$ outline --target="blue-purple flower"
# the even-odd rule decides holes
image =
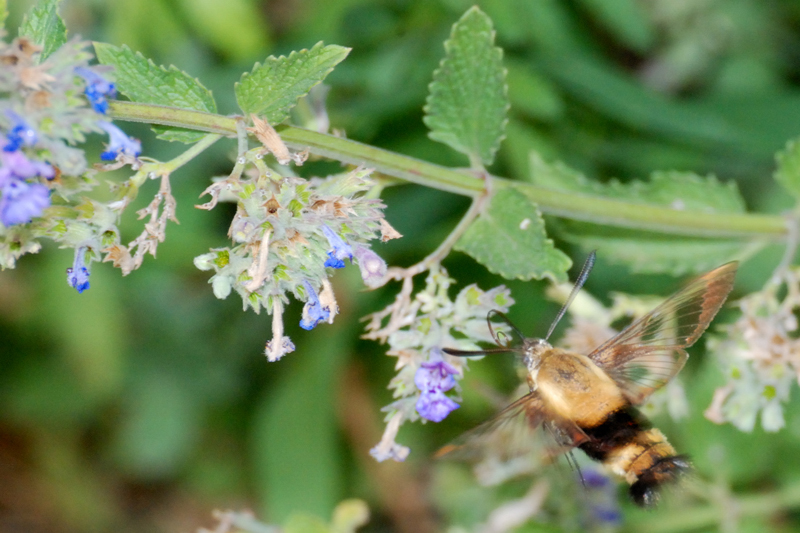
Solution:
[[[442,392],[437,391],[435,392],[425,393],[421,394],[416,404],[416,411],[425,419],[435,422],[440,422],[446,418],[452,411],[460,407],[457,403],[447,396]]]
[[[319,322],[327,320],[330,316],[330,309],[323,307],[315,290],[308,281],[304,281],[308,296],[307,301],[303,309],[302,318],[299,325],[304,329],[309,330],[313,329]]]
[[[32,161],[20,150],[9,151],[0,149],[0,196],[0,221],[5,227],[29,222],[32,218],[40,216],[45,208],[50,205],[50,189],[41,183],[32,183],[26,180],[40,176],[50,179],[54,177],[55,171],[51,165],[40,161]],[[31,138],[26,133],[25,138]]]
[[[387,270],[387,266],[385,261],[373,251],[369,248],[364,246],[356,246],[354,251],[361,273],[363,281],[368,287],[373,288],[379,287],[384,283]]]
[[[6,110],[6,115],[12,120],[13,124],[6,136],[6,142],[3,150],[7,152],[12,152],[18,150],[23,146],[32,146],[37,142],[38,138],[36,130],[29,125],[19,114],[11,110]]]
[[[45,208],[50,206],[50,191],[45,185],[38,183],[31,183],[18,179],[12,179],[1,189],[2,193],[0,200],[0,221],[5,227],[30,222],[32,218],[40,216]]]
[[[86,253],[86,247],[80,247],[76,249],[73,266],[66,270],[68,283],[80,293],[90,288],[89,278],[90,272],[85,261]]]
[[[323,233],[327,239],[332,249],[328,251],[328,259],[325,261],[324,266],[340,269],[345,267],[344,259],[348,259],[352,261],[353,257],[353,251],[350,245],[344,242],[342,238],[327,226],[323,223],[322,228]]]
[[[584,508],[585,519],[594,523],[599,523],[607,525],[620,526],[622,515],[619,507],[618,496],[615,483],[604,473],[597,470],[592,467],[588,467],[581,471],[582,480],[585,488],[584,495],[587,504]]]
[[[0,189],[14,179],[28,179],[40,176],[51,180],[55,175],[55,171],[53,167],[47,163],[39,161],[30,161],[22,151],[0,151],[0,184]]]
[[[116,94],[115,85],[99,74],[88,68],[84,67],[77,67],[74,71],[86,81],[86,87],[84,92],[93,109],[97,112],[106,115],[109,105],[105,97],[115,98]]]
[[[101,159],[105,161],[111,161],[116,160],[119,155],[122,154],[132,157],[138,157],[141,153],[141,142],[137,139],[130,138],[120,129],[112,123],[105,121],[98,121],[97,123],[109,136],[109,142],[106,150],[101,155]]]
[[[416,404],[416,409],[422,418],[435,422],[441,422],[454,410],[460,407],[457,403],[443,393],[455,387],[454,375],[458,374],[457,370],[443,360],[440,349],[432,349],[428,362],[423,362],[415,374],[414,381],[421,394]]]

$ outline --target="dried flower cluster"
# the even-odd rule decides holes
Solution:
[[[759,411],[761,415],[761,424],[765,431],[777,431],[785,425],[782,403],[788,400],[792,383],[800,378],[800,340],[797,335],[798,323],[796,314],[800,306],[800,268],[785,269],[769,281],[762,291],[751,294],[737,302],[743,314],[735,323],[723,329],[723,334],[712,338],[709,342],[709,348],[716,356],[728,380],[727,384],[717,389],[711,405],[705,413],[707,418],[717,423],[730,422],[742,431],[753,431]]]
[[[427,279],[426,288],[411,298],[411,277],[405,277],[403,287],[395,302],[384,310],[371,316],[365,337],[386,342],[389,346],[388,355],[398,357],[396,367],[398,373],[389,384],[397,400],[385,407],[387,426],[381,442],[370,451],[379,462],[388,459],[402,461],[408,456],[410,449],[395,442],[398,430],[404,421],[426,420],[440,422],[457,407],[458,397],[449,397],[444,393],[458,388],[457,380],[462,378],[467,366],[467,359],[448,356],[440,350],[445,347],[473,350],[478,348],[476,341],[493,341],[485,319],[490,310],[507,311],[513,301],[507,288],[500,286],[484,292],[475,285],[466,286],[452,301],[447,292],[453,282],[442,267],[431,268]],[[382,322],[388,317],[387,325]]]

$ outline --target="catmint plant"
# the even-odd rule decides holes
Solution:
[[[423,118],[431,139],[452,149],[461,160],[460,168],[447,168],[350,140],[342,132],[328,133],[335,118],[324,109],[325,79],[348,55],[350,48],[322,43],[282,56],[266,56],[231,86],[238,109],[235,115],[220,115],[213,94],[200,81],[174,66],[163,67],[127,47],[68,37],[55,0],[43,0],[14,39],[0,39],[0,268],[16,268],[22,255],[39,252],[46,238],[73,251],[73,264],[64,266],[69,290],[82,294],[97,284],[90,278],[94,262],[112,263],[125,277],[136,270],[166,242],[170,222],[178,223],[178,205],[170,184],[179,170],[217,142],[229,142],[232,154],[222,176],[204,176],[201,210],[210,211],[223,202],[235,206],[226,236],[209,250],[196,250],[193,264],[208,275],[209,290],[219,299],[238,295],[245,310],[271,315],[271,331],[263,352],[272,363],[300,347],[284,332],[287,319],[306,331],[334,323],[339,310],[332,277],[343,268],[358,269],[366,289],[397,290],[393,303],[368,315],[364,337],[384,344],[397,372],[387,385],[394,398],[384,408],[384,436],[369,452],[376,461],[404,461],[411,451],[397,435],[405,422],[422,422],[431,434],[462,407],[462,381],[471,359],[449,356],[443,349],[475,350],[494,339],[485,320],[490,311],[507,312],[515,301],[504,284],[486,290],[441,264],[452,251],[463,252],[495,274],[509,280],[548,280],[551,298],[562,301],[571,256],[594,249],[607,264],[625,264],[633,273],[680,275],[702,272],[733,259],[745,259],[771,242],[788,243],[788,260],[762,290],[740,299],[740,316],[708,345],[729,381],[717,391],[705,416],[750,432],[760,413],[763,429],[776,432],[785,425],[784,407],[798,374],[797,310],[800,305],[800,271],[791,266],[797,238],[797,209],[786,216],[751,213],[735,184],[685,171],[657,171],[645,180],[596,180],[531,148],[546,146],[535,137],[514,145],[514,164],[529,173],[514,181],[492,175],[494,165],[510,120],[518,131],[528,123],[512,113],[504,51],[496,45],[493,21],[478,7],[469,8],[453,26],[428,89]],[[421,261],[408,267],[387,265],[380,243],[401,237],[386,218],[383,190],[403,181],[468,197],[472,203],[449,235]],[[638,317],[655,306],[652,300],[616,294],[608,307],[583,292],[568,309],[573,321],[557,344],[585,355],[614,334],[616,321]],[[613,529],[620,524],[620,509],[613,488],[601,473],[586,472],[585,514]],[[156,161],[141,142],[125,134],[125,120],[149,123],[157,139],[186,148],[170,161]],[[779,153],[775,181],[800,202],[800,143],[792,141]],[[665,408],[675,420],[689,414],[682,383],[675,379],[642,408],[650,414]],[[545,507],[547,485],[536,483],[524,499],[496,505],[497,517],[531,517]],[[140,234],[124,241],[118,225],[151,180],[158,190],[135,215],[143,221]],[[486,460],[478,479],[493,484],[533,470],[529,464],[504,465]],[[330,174],[315,176],[304,165],[309,158],[327,158],[343,165]],[[97,192],[108,171],[120,169],[130,174],[112,183],[110,200]],[[91,134],[103,136],[98,162],[86,156]],[[513,65],[514,79],[541,90],[540,82],[520,76],[520,65]],[[298,102],[313,114],[298,125]],[[292,299],[304,304],[292,317],[285,310]],[[674,122],[658,122],[658,131],[676,127]],[[587,91],[583,78],[572,91]],[[637,114],[627,126],[642,126]]]
[[[0,56],[4,65],[0,83],[0,124],[3,134],[0,164],[0,264],[7,268],[13,267],[22,254],[40,251],[42,238],[50,238],[62,246],[75,249],[75,262],[68,270],[68,283],[81,293],[88,289],[91,262],[99,258],[109,243],[118,238],[117,219],[108,209],[82,195],[94,188],[96,170],[89,167],[83,151],[74,145],[85,141],[85,134],[108,132],[111,138],[103,159],[114,160],[123,155],[133,164],[141,151],[140,143],[129,138],[107,118],[108,98],[114,97],[114,86],[110,79],[110,68],[88,65],[93,56],[88,51],[89,43],[78,39],[66,41],[45,59],[40,45],[23,35],[10,42],[0,42]]]
[[[800,268],[784,268],[771,278],[763,289],[741,299],[737,304],[743,315],[735,322],[725,327],[709,344],[709,348],[717,357],[720,366],[728,382],[716,390],[711,404],[704,414],[708,419],[717,423],[730,422],[742,431],[750,432],[754,429],[759,413],[761,417],[761,425],[765,431],[774,432],[786,426],[783,404],[789,400],[792,384],[797,381],[800,374],[800,341],[797,337],[797,311],[800,307]]]
[[[458,396],[448,396],[446,392],[459,390],[458,382],[463,376],[468,364],[466,359],[446,355],[441,350],[442,346],[469,350],[477,348],[476,341],[492,342],[492,337],[486,322],[487,313],[492,310],[506,311],[514,303],[507,288],[500,286],[485,292],[474,285],[464,287],[452,301],[448,293],[453,281],[442,267],[435,265],[428,274],[425,289],[413,296],[402,292],[393,304],[369,318],[365,338],[383,341],[389,345],[388,355],[397,357],[396,369],[398,373],[389,384],[396,400],[385,407],[387,426],[381,442],[369,452],[379,461],[390,459],[402,462],[411,450],[395,441],[400,426],[406,421],[424,420],[441,423],[458,406]]]

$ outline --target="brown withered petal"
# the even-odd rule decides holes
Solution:
[[[264,204],[266,209],[269,214],[275,214],[281,206],[277,200],[274,195]]]
[[[37,110],[47,108],[51,105],[50,99],[51,93],[45,90],[37,90],[29,95],[26,99],[26,108]]]
[[[32,41],[25,37],[20,37],[17,41],[17,46],[21,54],[21,57],[30,58],[36,53],[41,52],[43,48]]]
[[[385,242],[389,240],[400,238],[403,236],[398,232],[383,218],[380,219],[381,231],[381,241]]]
[[[308,246],[309,242],[300,231],[293,230],[293,234],[289,238],[289,242],[295,245],[303,245]]]
[[[20,83],[21,83],[23,87],[34,90],[38,90],[42,89],[42,85],[48,83],[55,81],[56,78],[44,71],[48,66],[38,66],[34,67],[27,67],[20,69],[19,74]]]
[[[288,164],[291,159],[291,155],[287,147],[273,127],[265,120],[260,119],[255,115],[251,113],[251,119],[253,122],[253,127],[245,129],[249,132],[253,133],[259,141],[263,144],[265,148],[275,156],[278,162],[283,165]]]
[[[122,245],[114,245],[102,250],[107,255],[103,258],[103,262],[112,262],[113,266],[121,269],[124,276],[131,272],[133,264],[133,260],[127,248]]]

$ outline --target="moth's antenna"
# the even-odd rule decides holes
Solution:
[[[499,353],[513,353],[513,350],[506,348],[492,348],[481,350],[462,350],[450,348],[442,348],[442,351],[449,355],[461,357],[466,357],[484,355],[494,354]]]
[[[564,303],[550,327],[544,340],[548,340],[560,320],[586,281],[594,265],[596,258],[596,251],[593,250],[587,258],[566,302]]]

